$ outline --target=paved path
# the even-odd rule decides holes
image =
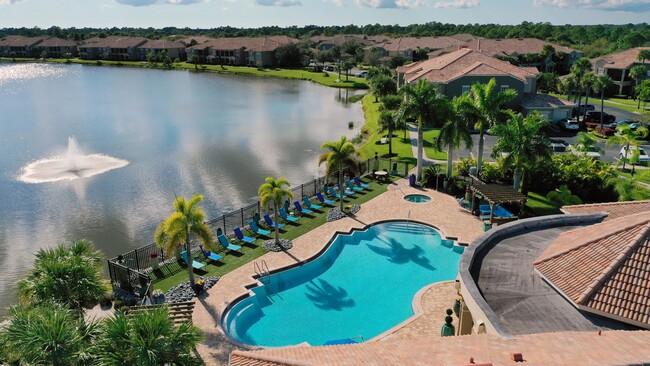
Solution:
[[[417,159],[417,126],[411,124],[407,124],[410,138],[413,156]],[[446,160],[437,160],[431,159],[427,157],[425,152],[423,150],[423,167],[429,166],[437,163],[441,163],[446,164]]]

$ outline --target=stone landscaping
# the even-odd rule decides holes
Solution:
[[[189,301],[197,295],[194,289],[190,287],[189,281],[180,284],[171,288],[165,295],[166,302],[172,303]],[[200,277],[205,281],[203,287],[203,291],[207,291],[215,284],[216,284],[220,277],[218,276],[211,276],[207,277]]]

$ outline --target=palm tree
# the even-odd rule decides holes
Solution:
[[[395,83],[390,76],[386,76],[380,75],[382,76],[376,76],[369,80],[370,86],[375,97],[375,102],[378,102],[380,97],[395,93],[397,89]]]
[[[646,78],[647,74],[647,70],[645,66],[641,65],[635,65],[637,66],[633,66],[630,70],[630,76],[635,82],[635,86],[634,90],[636,90],[636,86],[638,86],[640,82],[644,80]],[[635,96],[638,100],[637,110],[638,109],[640,108],[640,98],[638,98],[638,93],[635,92]]]
[[[154,234],[154,239],[157,246],[163,248],[166,253],[174,253],[180,250],[180,245],[184,244],[188,259],[187,266],[190,285],[193,289],[195,284],[192,262],[190,235],[195,235],[205,246],[210,247],[213,241],[213,235],[208,225],[205,224],[205,212],[197,206],[203,200],[203,196],[197,193],[187,201],[182,197],[177,197],[174,202],[174,206],[175,212],[159,224]]]
[[[389,156],[393,156],[392,149],[392,136],[393,132],[397,130],[400,126],[400,122],[398,118],[394,112],[384,110],[380,114],[378,122],[379,123],[380,131],[387,131],[389,148]]]
[[[614,189],[619,195],[618,201],[630,201],[634,200],[634,193],[637,187],[636,179],[630,177],[630,179],[616,175],[616,176],[608,178],[605,182],[614,187]]]
[[[44,302],[40,306],[32,307],[15,306],[10,309],[10,318],[6,326],[0,330],[0,345],[8,362],[17,361],[21,364],[38,365],[89,365],[95,356],[90,350],[92,342],[98,336],[96,323],[85,323],[81,317],[73,311],[56,302]]]
[[[600,92],[601,107],[600,124],[600,128],[602,132],[603,126],[604,104],[604,94],[607,89],[612,85],[613,81],[609,76],[605,75],[601,75],[596,77],[593,85],[596,92]]]
[[[550,143],[542,131],[547,123],[543,117],[536,113],[524,118],[521,114],[513,115],[507,123],[495,125],[492,130],[495,135],[499,138],[493,149],[493,155],[505,153],[504,162],[507,165],[513,165],[515,169],[513,189],[518,190],[522,176],[525,176],[525,170],[537,161],[551,156],[550,147]]]
[[[638,139],[646,137],[648,134],[648,129],[642,126],[637,128],[636,130],[632,130],[629,125],[621,125],[617,127],[617,134],[610,137],[607,141],[607,145],[618,144],[625,148],[626,153],[625,155],[621,154],[620,159],[623,165],[623,170],[625,170],[625,166],[627,162],[632,162],[633,166],[633,173],[634,171],[634,160],[638,159],[639,151],[639,143]],[[634,151],[630,151],[630,146],[635,147]]]
[[[26,278],[18,282],[18,290],[20,301],[27,305],[38,305],[47,301],[54,301],[72,309],[80,310],[85,305],[94,305],[106,293],[107,289],[102,278],[103,268],[103,257],[100,251],[94,250],[91,243],[85,240],[78,240],[69,245],[60,244],[54,248],[37,250],[33,269],[29,271]]]
[[[602,152],[601,148],[597,146],[596,141],[586,132],[581,131],[577,133],[575,143],[575,150],[581,152]]]
[[[423,152],[423,128],[425,124],[433,122],[439,109],[444,108],[449,102],[438,90],[436,85],[422,79],[415,84],[407,84],[399,90],[406,98],[400,109],[401,118],[408,116],[416,117],[418,123],[417,146],[417,179],[419,182],[422,178]]]
[[[343,188],[343,167],[348,166],[356,170],[357,161],[356,160],[356,150],[354,146],[351,142],[347,141],[347,137],[343,136],[339,141],[325,142],[321,145],[321,149],[325,149],[328,150],[319,156],[318,166],[327,161],[326,172],[326,176],[328,176],[336,169],[338,169],[339,186]],[[341,190],[340,195],[340,207],[342,213],[343,211],[343,193]]]
[[[176,326],[170,318],[166,307],[161,307],[127,316],[119,311],[114,317],[105,319],[100,325],[101,332],[93,350],[100,365],[151,365],[201,365],[200,360],[195,357],[193,351],[202,338],[201,331],[189,321]]]
[[[650,59],[650,49],[642,49],[644,50],[640,50],[637,56],[637,58],[645,67],[645,60]]]
[[[469,118],[475,119],[476,123],[475,128],[479,129],[479,140],[477,166],[477,175],[481,170],[483,161],[484,139],[485,130],[496,125],[501,120],[505,119],[510,114],[501,109],[501,107],[516,97],[518,93],[513,89],[497,92],[496,78],[493,78],[486,84],[477,83],[472,85],[467,99],[462,101],[460,107]]]
[[[463,99],[468,98],[468,94],[464,94],[459,97],[455,98],[453,102],[453,107],[455,112],[452,117],[445,122],[440,131],[440,135],[436,141],[437,149],[441,151],[443,147],[447,146],[447,178],[451,178],[453,161],[453,150],[458,148],[463,144],[468,151],[472,148],[473,142],[471,135],[469,131],[471,124],[469,116],[462,112],[462,106],[469,103]]]
[[[592,89],[596,77],[593,72],[586,72],[583,77],[583,78],[582,82],[585,89],[585,106],[589,104],[588,103],[590,95],[591,87]],[[585,114],[586,112],[586,107],[585,109]]]
[[[283,197],[286,196],[290,199],[293,198],[293,192],[289,189],[284,188],[290,186],[290,184],[286,178],[280,177],[276,179],[270,176],[265,179],[265,183],[260,186],[258,190],[258,194],[260,198],[262,207],[267,207],[270,202],[273,202],[274,219],[275,225],[274,224],[275,242],[279,246],[279,229],[277,224],[278,222],[278,208],[281,207]]]
[[[584,58],[579,58],[571,67],[571,75],[576,79],[576,83],[578,92],[577,107],[579,112],[580,109],[582,97],[582,93],[585,81],[584,77],[592,68],[592,64],[588,59]],[[580,123],[580,114],[578,113],[577,119]]]

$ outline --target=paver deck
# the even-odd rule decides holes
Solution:
[[[453,197],[431,190],[423,190],[409,187],[407,179],[401,179],[389,186],[388,191],[363,204],[359,213],[355,216],[325,224],[293,240],[294,247],[286,253],[268,253],[258,259],[266,261],[271,271],[312,258],[322,250],[336,232],[348,232],[355,228],[360,229],[368,225],[385,220],[408,219],[428,224],[437,228],[445,238],[457,238],[460,243],[469,243],[483,232],[479,220],[461,208]],[[193,322],[203,330],[206,340],[197,348],[206,365],[227,365],[229,353],[237,348],[227,340],[219,324],[222,315],[229,305],[248,292],[245,287],[257,283],[253,278],[255,274],[253,263],[249,263],[223,276],[216,285],[198,299],[193,316]],[[425,194],[433,199],[427,203],[412,203],[404,200],[402,196],[413,193]],[[441,324],[436,328],[419,327],[420,322],[415,321],[404,326],[414,325],[413,332],[439,333]],[[399,338],[416,337],[403,331],[392,335]],[[452,305],[454,299],[445,294],[445,309]],[[441,317],[444,322],[444,312],[438,316],[439,311],[435,310],[431,316]]]

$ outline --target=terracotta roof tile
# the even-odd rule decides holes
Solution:
[[[185,48],[185,45],[183,43],[162,39],[157,40],[149,40],[145,43],[138,47],[140,48],[151,49],[170,49]]]
[[[37,45],[40,47],[72,47],[76,45],[77,44],[75,41],[64,39],[53,37],[45,39],[40,43]]]
[[[642,201],[618,202],[589,204],[565,206],[562,207],[562,211],[569,214],[578,213],[589,213],[606,212],[608,215],[605,220],[610,220],[627,215],[631,215],[642,212],[650,212],[650,200],[644,200]]]
[[[104,38],[96,37],[88,39],[82,42],[80,47],[91,48],[127,48],[136,47],[143,43],[147,41],[147,39],[142,37],[133,37],[113,36],[109,36]]]
[[[376,47],[381,47],[390,52],[397,52],[414,51],[419,48],[433,50],[443,49],[451,47],[457,47],[464,43],[462,40],[452,37],[441,36],[443,37],[401,37],[376,45]]]
[[[606,62],[605,68],[620,69],[626,69],[631,67],[636,63],[641,63],[637,58],[640,50],[650,50],[650,47],[638,47],[615,53],[602,56],[590,60],[594,63],[600,60],[605,60]]]
[[[452,52],[460,47],[476,50],[489,56],[497,57],[498,56],[508,56],[521,55],[529,53],[541,53],[545,45],[550,45],[554,47],[556,51],[560,52],[569,53],[576,52],[576,50],[571,48],[550,43],[539,39],[533,38],[494,39],[479,38],[465,42],[458,46],[454,46],[439,50],[429,54],[430,59],[446,53]]]
[[[281,37],[242,37],[222,38],[218,38],[190,47],[190,49],[203,49],[210,48],[218,50],[231,50],[242,49],[260,52],[273,51],[285,44],[298,42],[294,39],[289,37]]]
[[[0,40],[0,47],[24,47],[31,46],[35,45],[44,40],[44,37],[35,37],[13,36],[8,36]]]

